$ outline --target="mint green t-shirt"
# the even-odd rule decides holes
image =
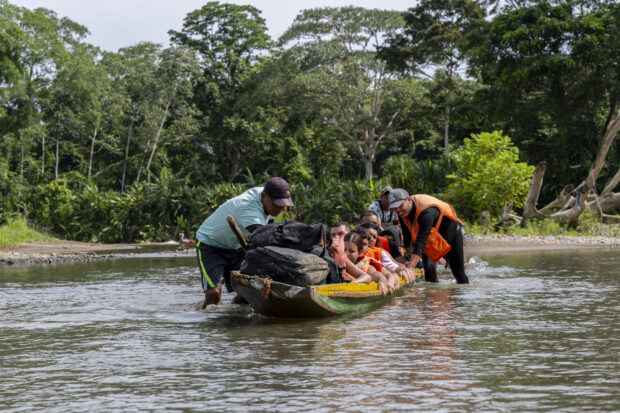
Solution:
[[[248,190],[240,195],[225,202],[217,208],[215,212],[204,221],[196,233],[197,240],[212,246],[228,249],[239,249],[241,247],[236,237],[230,227],[226,219],[228,215],[232,215],[247,240],[250,234],[245,228],[255,224],[265,225],[271,217],[265,212],[261,200],[261,193],[264,187],[256,187]]]

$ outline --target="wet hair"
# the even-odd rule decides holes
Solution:
[[[361,234],[357,232],[353,231],[352,231],[347,234],[346,234],[344,238],[344,242],[350,242],[354,243],[357,247],[358,248],[358,252],[362,250],[363,244],[364,239],[368,239],[366,234]]]
[[[336,228],[342,226],[343,226],[348,230],[350,231],[351,227],[350,226],[347,222],[343,221],[339,221],[334,223],[329,227],[332,228]]]
[[[377,218],[380,222],[380,218],[376,212],[369,210],[365,210],[367,211],[362,212],[361,216],[360,214],[359,222],[362,222],[364,218],[371,216],[373,216]]]
[[[370,235],[366,228],[362,227],[359,225],[358,225],[351,230],[351,233],[355,233],[360,235],[361,236],[365,239],[370,240]]]
[[[365,222],[358,225],[361,226],[359,227],[370,229],[374,229],[377,233],[377,235],[380,231],[379,227],[376,223],[372,222]]]

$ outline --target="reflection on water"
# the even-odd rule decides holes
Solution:
[[[618,326],[620,250],[507,254],[481,257],[489,266],[469,266],[470,285],[458,286],[447,273],[440,285],[417,285],[373,312],[357,316],[312,320],[280,320],[261,317],[230,303],[231,295],[224,295],[224,306],[213,312],[195,310],[201,299],[199,276],[193,257],[152,256],[94,263],[0,268],[0,409],[4,411],[166,410],[259,411],[544,411],[612,411],[620,409],[620,379]]]

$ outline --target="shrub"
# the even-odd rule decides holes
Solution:
[[[471,218],[477,217],[484,210],[489,210],[493,215],[498,215],[506,202],[510,202],[514,207],[522,207],[525,201],[534,167],[518,161],[519,151],[517,147],[513,145],[511,139],[500,131],[495,131],[491,133],[484,132],[465,139],[464,145],[451,153],[450,157],[454,164],[455,172],[447,176],[452,180],[446,193],[447,200],[452,202],[460,215]]]

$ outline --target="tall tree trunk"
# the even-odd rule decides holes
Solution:
[[[156,150],[157,149],[158,141],[159,139],[168,113],[172,98],[172,96],[170,96],[168,100],[166,105],[164,114],[161,121],[159,128],[156,135],[154,144],[148,162],[147,161],[146,171],[150,171],[150,166]]]
[[[541,219],[545,217],[545,215],[541,213],[536,209],[536,205],[540,192],[543,181],[544,174],[546,170],[547,165],[544,161],[539,163],[536,167],[532,177],[532,181],[530,187],[523,211],[521,225],[523,225],[530,219],[536,218]]]
[[[123,170],[121,184],[121,192],[124,192],[124,185],[125,181],[126,173],[127,162],[130,144],[131,139],[131,135],[134,122],[134,116],[132,116],[131,119],[130,127],[128,133],[127,141],[126,145],[125,156],[123,163]]]
[[[373,176],[373,162],[372,155],[368,154],[364,156],[365,177],[366,180],[372,180]]]
[[[606,157],[610,147],[620,128],[620,111],[618,111],[617,115],[609,125],[601,143],[598,153],[591,167],[585,182],[586,189],[586,193],[592,191],[596,192],[596,181],[600,172],[604,165]]]
[[[55,164],[55,179],[58,179],[59,160],[59,140],[57,139],[56,138],[55,155],[56,159]]]
[[[95,127],[94,133],[91,140],[91,144],[89,160],[88,173],[88,178],[91,178],[92,160],[93,160],[95,143],[98,130],[98,127]]]

